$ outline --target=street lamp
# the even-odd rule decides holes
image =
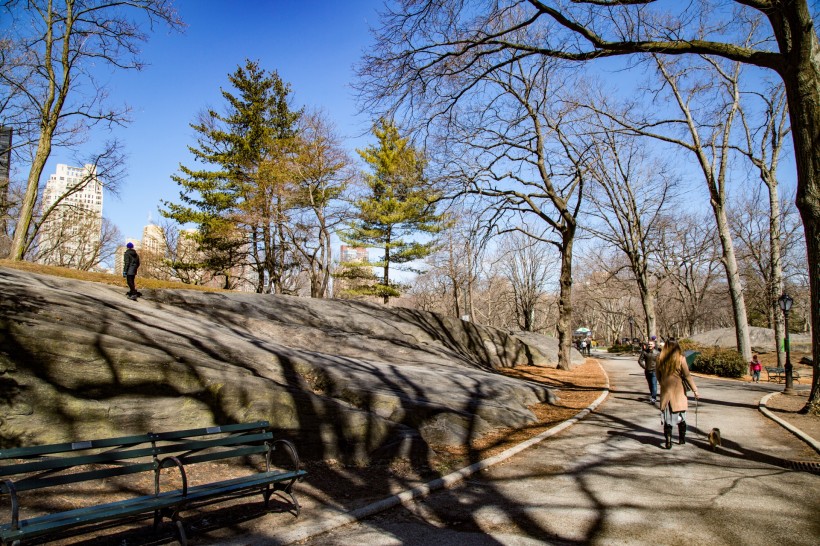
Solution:
[[[784,369],[785,373],[785,383],[784,394],[793,394],[793,384],[792,365],[790,359],[790,352],[789,329],[788,321],[789,313],[793,303],[793,299],[788,295],[784,293],[778,300],[779,307],[783,310],[785,326],[785,336],[784,343],[786,354],[786,360]]]
[[[634,320],[632,316],[628,317],[628,321],[630,326],[630,343],[633,343],[634,337],[633,328],[634,324]]]

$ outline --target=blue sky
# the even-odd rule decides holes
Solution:
[[[175,4],[181,17],[188,26],[184,33],[170,33],[166,27],[158,27],[143,48],[142,59],[149,65],[142,71],[121,71],[113,74],[108,81],[111,102],[131,105],[133,123],[113,134],[123,143],[128,157],[127,172],[118,196],[109,193],[104,196],[104,216],[118,226],[123,237],[139,239],[148,220],[159,221],[158,208],[161,200],[178,200],[179,188],[169,177],[178,171],[179,163],[194,166],[186,147],[196,144],[195,133],[189,126],[199,111],[209,106],[222,111],[225,103],[219,88],[230,88],[227,76],[247,59],[258,61],[265,70],[276,70],[282,79],[291,85],[293,107],[322,108],[335,124],[350,150],[367,144],[371,120],[366,116],[356,116],[356,106],[350,84],[353,80],[353,66],[371,41],[369,28],[377,25],[382,0],[351,0],[331,2],[312,0],[178,0]],[[45,173],[53,172],[57,163],[72,163],[72,159],[56,149]],[[103,141],[113,135],[99,134]]]
[[[107,192],[104,198],[104,216],[118,226],[124,239],[140,239],[145,224],[161,221],[158,209],[162,200],[178,201],[179,187],[170,178],[182,164],[196,166],[186,147],[196,144],[196,135],[189,125],[202,109],[209,107],[222,111],[225,105],[220,89],[229,87],[227,76],[248,59],[259,61],[264,69],[277,71],[282,79],[291,85],[293,106],[324,109],[351,151],[369,144],[370,115],[356,115],[356,105],[350,84],[354,81],[353,66],[373,41],[369,29],[378,25],[378,13],[383,7],[383,0],[319,1],[315,0],[176,0],[175,4],[187,27],[183,33],[170,32],[166,27],[157,27],[143,48],[142,59],[149,65],[142,71],[119,71],[112,73],[106,82],[112,102],[131,105],[133,123],[111,135],[95,134],[101,141],[115,135],[125,146],[127,172],[117,196]],[[610,78],[614,89],[634,77],[624,77],[620,64],[597,62],[587,66],[600,77]],[[693,165],[684,162],[681,175],[698,179],[693,188],[698,198],[692,201],[708,206],[703,183]],[[76,163],[67,151],[56,149],[47,165],[46,178],[58,163]],[[786,156],[781,174],[786,180],[792,180],[791,157]]]

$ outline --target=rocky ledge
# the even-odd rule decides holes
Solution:
[[[498,369],[520,365],[556,365],[556,341],[538,335],[538,342],[455,319],[424,312],[346,300],[325,300],[242,293],[217,293],[186,290],[146,290],[138,302],[125,298],[123,288],[0,267],[0,445],[4,447],[76,440],[258,420],[269,420],[273,427],[297,441],[301,451],[309,457],[366,460],[396,457],[428,457],[431,444],[459,444],[499,427],[521,427],[536,420],[529,407],[556,399],[546,387],[503,376]]]

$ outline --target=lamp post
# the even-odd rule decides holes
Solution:
[[[789,313],[793,303],[793,299],[788,295],[784,293],[778,300],[779,305],[784,314],[785,330],[785,334],[784,343],[786,355],[786,360],[784,369],[785,373],[785,383],[784,394],[793,394],[793,384],[792,365],[790,359],[790,351],[789,328],[788,321]]]
[[[632,316],[628,317],[628,321],[630,326],[630,343],[633,343],[634,337],[633,328],[634,324],[634,320]]]

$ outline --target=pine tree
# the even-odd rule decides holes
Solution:
[[[413,270],[404,264],[424,258],[434,252],[436,243],[432,237],[425,243],[412,239],[413,235],[433,235],[444,229],[447,220],[443,214],[437,214],[435,206],[439,193],[432,188],[424,173],[426,163],[423,155],[412,146],[408,139],[400,136],[398,129],[392,121],[383,120],[372,130],[379,143],[357,151],[373,172],[365,174],[365,181],[368,191],[364,197],[356,201],[357,217],[341,235],[342,240],[355,247],[371,247],[384,249],[384,253],[380,260],[372,265],[381,268],[382,276],[373,281],[358,284],[357,294],[382,296],[385,304],[389,303],[389,298],[400,296],[402,287],[390,278],[391,267],[396,266],[400,270]]]
[[[237,94],[222,89],[227,106],[225,115],[212,110],[205,111],[199,123],[190,125],[198,134],[197,147],[188,147],[196,160],[210,166],[206,169],[196,170],[180,165],[181,174],[171,178],[183,188],[179,195],[183,204],[164,203],[163,215],[181,224],[194,223],[199,227],[197,241],[204,256],[203,266],[225,275],[239,265],[250,262],[257,272],[256,289],[260,292],[271,285],[281,286],[282,271],[290,267],[281,223],[285,221],[286,181],[279,171],[275,173],[265,165],[283,164],[282,158],[287,156],[297,132],[295,128],[301,112],[291,110],[287,100],[291,89],[275,72],[267,72],[255,62],[247,61],[228,77]]]

